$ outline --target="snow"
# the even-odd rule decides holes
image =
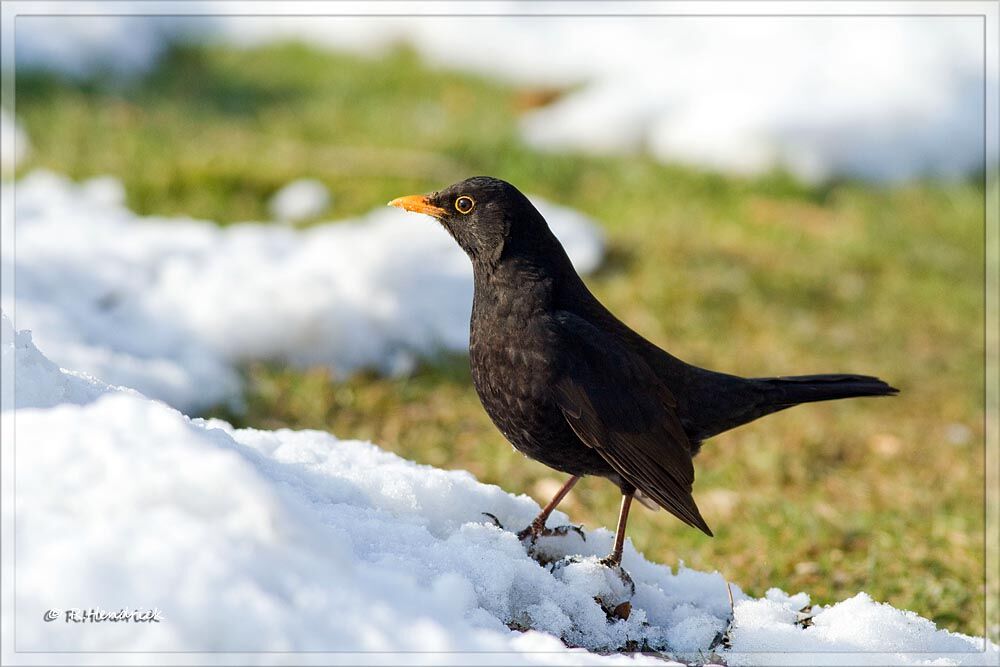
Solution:
[[[875,602],[863,592],[837,604],[815,610],[809,626],[804,629],[796,624],[798,612],[809,599],[803,593],[792,597],[778,589],[770,589],[764,598],[739,602],[734,607],[733,652],[727,659],[728,664],[796,665],[802,663],[796,655],[805,641],[813,652],[808,663],[816,665],[955,664],[989,664],[999,659],[996,645],[990,644],[988,654],[985,640],[936,629],[932,622],[915,614]],[[977,653],[964,656],[954,655],[972,651]],[[947,658],[934,654],[952,654]]]
[[[597,153],[618,153],[646,149],[662,161],[687,163],[740,174],[757,174],[781,165],[807,181],[818,182],[841,174],[876,180],[909,178],[927,175],[954,177],[982,167],[983,66],[981,25],[977,20],[888,18],[800,18],[761,19],[718,18],[652,22],[633,27],[630,22],[591,24],[569,34],[582,45],[599,39],[612,48],[598,52],[605,70],[586,87],[527,117],[522,126],[529,142],[551,150],[575,149]],[[612,128],[611,132],[593,132],[594,127]],[[659,66],[638,67],[641,61]]]
[[[287,222],[296,222],[317,217],[325,211],[331,202],[331,197],[325,185],[314,179],[300,179],[287,184],[275,193],[269,203],[269,209],[276,220]]]
[[[731,607],[722,575],[651,563],[627,543],[623,562],[637,586],[629,619],[610,621],[593,596],[622,595],[620,579],[595,563],[610,547],[613,535],[603,528],[548,541],[543,549],[554,558],[577,553],[584,558],[552,572],[528,556],[514,535],[491,524],[479,512],[491,511],[510,528],[525,525],[539,509],[534,501],[476,481],[469,473],[418,465],[364,442],[340,440],[325,432],[239,429],[217,420],[190,419],[166,405],[135,394],[89,385],[89,395],[55,405],[48,399],[64,389],[69,376],[55,372],[24,332],[14,332],[4,319],[3,359],[17,352],[16,392],[47,398],[17,401],[16,641],[19,651],[359,651],[337,660],[368,664],[399,661],[462,664],[662,664],[665,656],[688,662],[719,658],[730,664],[997,664],[998,646],[983,654],[983,640],[939,630],[929,621],[871,600],[864,593],[816,612],[805,630],[794,623],[809,597],[771,590],[764,599],[749,599],[733,584],[735,606],[730,649],[709,648],[730,623]],[[159,623],[66,623],[65,609],[157,610]],[[638,644],[662,652],[633,658],[600,653]],[[365,651],[421,651],[432,655],[369,654]],[[49,608],[61,612],[55,622],[42,620]],[[4,504],[4,521],[11,521],[11,503]],[[557,511],[553,523],[568,521]]]
[[[337,374],[368,366],[389,373],[407,372],[419,357],[441,350],[466,351],[472,292],[471,265],[460,249],[435,221],[383,206],[357,219],[321,224],[301,230],[252,222],[221,227],[208,221],[138,216],[125,207],[122,184],[108,177],[77,184],[53,173],[37,171],[16,182],[15,242],[2,249],[2,260],[15,266],[16,292],[5,282],[1,300],[19,328],[32,329],[38,342],[58,365],[85,372],[111,384],[129,386],[188,412],[239,399],[242,384],[238,366],[250,361],[269,360],[305,367],[324,364]],[[532,197],[582,273],[594,270],[603,258],[603,239],[597,223],[576,211]]]
[[[522,137],[545,150],[615,153],[647,152],[658,159],[752,175],[781,165],[809,182],[844,175],[876,180],[896,180],[928,175],[952,177],[982,169],[983,69],[982,19],[973,16],[673,17],[554,16],[470,17],[227,16],[224,3],[212,6],[222,15],[181,19],[170,17],[29,18],[18,26],[18,65],[52,67],[73,73],[102,62],[113,68],[151,66],[167,41],[175,39],[214,39],[244,46],[295,38],[323,48],[353,51],[374,56],[403,41],[411,44],[432,64],[505,78],[521,85],[571,87],[566,97],[522,117]],[[305,6],[260,3],[257,11],[317,13],[315,2]],[[496,3],[482,7],[486,13],[523,12],[523,5]],[[616,6],[589,2],[580,12],[622,13]],[[986,63],[988,94],[995,93],[996,62]],[[333,13],[350,11],[349,5],[335,5]],[[652,5],[654,11],[667,11],[667,5]]]
[[[144,3],[121,3],[116,6],[97,1],[81,1],[68,4],[38,2],[31,8],[31,14],[18,16],[16,28],[16,61],[18,67],[36,67],[61,72],[73,77],[85,77],[96,73],[123,76],[140,74],[151,69],[173,41],[196,27],[183,17],[165,16],[134,18],[123,16],[80,17],[71,15],[76,12],[98,14],[112,9],[142,11]],[[156,14],[157,7],[150,2],[149,11]],[[65,15],[44,16],[48,12]]]
[[[34,345],[30,331],[15,331],[7,315],[0,312],[0,336],[2,343],[0,366],[9,367],[13,364],[15,376],[28,379],[17,387],[15,407],[51,407],[61,403],[85,404],[110,391],[132,391],[125,388],[110,386],[84,373],[62,369],[42,355]]]

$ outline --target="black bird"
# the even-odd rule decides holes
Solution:
[[[762,378],[745,378],[695,367],[658,348],[616,318],[588,290],[540,213],[516,187],[493,177],[473,177],[434,193],[396,198],[390,205],[435,217],[472,259],[475,286],[471,325],[470,358],[473,383],[485,409],[497,427],[517,450],[571,477],[536,519],[518,535],[523,540],[552,532],[544,527],[549,514],[583,475],[603,476],[618,485],[623,495],[614,548],[604,563],[619,566],[632,496],[652,507],[660,505],[685,523],[713,535],[692,498],[693,459],[705,439],[774,412],[803,403],[853,397],[892,395],[898,391],[874,376],[836,374]]]

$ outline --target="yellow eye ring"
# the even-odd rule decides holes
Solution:
[[[475,206],[475,202],[471,197],[463,195],[456,199],[454,205],[456,210],[463,215],[471,212]]]

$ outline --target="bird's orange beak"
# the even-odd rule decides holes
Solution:
[[[446,211],[439,207],[430,204],[427,197],[422,195],[411,195],[394,199],[387,204],[408,211],[426,214],[437,219],[441,219],[446,215]]]

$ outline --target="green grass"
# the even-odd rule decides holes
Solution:
[[[518,142],[517,114],[550,91],[524,91],[470,76],[429,69],[406,49],[372,61],[285,45],[248,51],[192,47],[175,50],[152,74],[126,84],[26,76],[17,79],[17,112],[31,138],[34,154],[23,170],[43,165],[81,178],[110,172],[125,181],[130,206],[141,213],[184,214],[226,222],[265,218],[267,197],[294,177],[322,179],[336,196],[325,218],[353,216],[398,195],[430,190],[474,174],[492,174],[592,215],[605,225],[610,241],[610,261],[588,284],[609,307],[648,338],[693,363],[747,375],[846,371],[878,374],[902,389],[900,397],[799,407],[708,441],[697,461],[696,498],[717,537],[708,539],[662,512],[635,511],[629,533],[637,548],[654,560],[720,572],[757,596],[771,586],[811,592],[814,602],[835,602],[863,589],[879,599],[920,613],[953,630],[983,634],[983,192],[979,183],[917,184],[885,189],[847,182],[811,189],[780,173],[747,180],[658,164],[646,158],[602,158],[538,153]],[[464,357],[431,359],[409,377],[389,379],[364,373],[333,383],[325,369],[297,370],[263,364],[249,367],[245,414],[218,412],[240,425],[328,429],[343,438],[365,438],[422,463],[470,470],[482,480],[544,500],[560,476],[514,452],[487,419],[474,395]],[[610,483],[590,478],[581,483],[561,508],[589,526],[613,525],[619,499]],[[947,437],[965,427],[968,439]]]

